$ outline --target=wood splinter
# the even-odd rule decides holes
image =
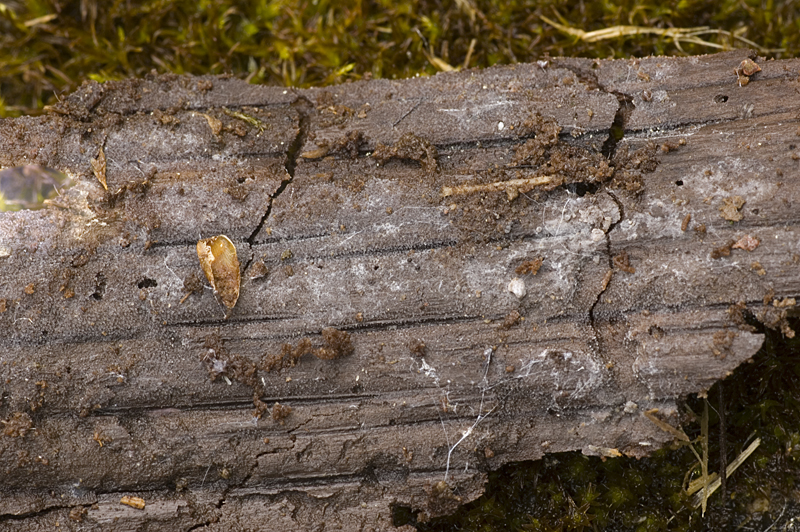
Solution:
[[[518,196],[520,189],[529,190],[535,187],[553,183],[557,178],[556,176],[546,175],[520,179],[515,179],[485,184],[469,185],[462,185],[451,187],[443,186],[441,192],[441,197],[447,197],[452,195],[467,194],[482,192],[506,191],[511,201]]]

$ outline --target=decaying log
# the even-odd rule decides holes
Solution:
[[[647,455],[670,439],[641,413],[655,408],[663,421],[678,424],[676,401],[705,390],[755,353],[763,340],[745,321],[749,317],[793,335],[785,320],[800,292],[799,60],[767,61],[740,50],[711,56],[605,61],[563,59],[399,81],[378,80],[307,91],[255,86],[230,78],[165,76],[106,84],[88,83],[42,117],[0,120],[0,167],[40,164],[67,172],[77,183],[44,210],[0,214],[0,299],[2,403],[0,529],[51,530],[54,524],[84,530],[263,530],[384,530],[392,528],[394,507],[410,507],[422,518],[444,514],[481,495],[487,472],[511,461],[539,459],[546,453],[573,450],[595,455]],[[235,245],[242,272],[238,299],[230,310],[212,293],[198,261],[197,241],[223,234]],[[742,87],[733,71],[748,56],[762,68]]]

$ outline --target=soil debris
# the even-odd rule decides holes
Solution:
[[[521,146],[517,148],[509,167],[518,168],[534,168],[539,176],[553,176],[547,189],[551,189],[562,184],[575,182],[596,183],[604,182],[611,178],[614,172],[606,158],[600,152],[592,152],[584,148],[561,142],[559,138],[561,128],[554,120],[537,115],[525,124],[535,134],[534,138],[528,140]]]
[[[712,351],[715,356],[724,359],[730,354],[734,339],[739,335],[732,331],[719,331],[713,334],[713,344]]]
[[[774,299],[772,302],[773,307],[778,308],[790,308],[796,306],[796,299],[788,297],[781,300]]]
[[[713,249],[710,255],[711,259],[718,259],[724,257],[730,256],[731,250],[735,243],[734,241],[730,241],[723,246]]]
[[[318,148],[313,150],[306,151],[301,154],[301,157],[307,159],[315,159],[324,157],[333,154],[341,154],[353,159],[358,158],[361,145],[365,143],[365,138],[362,132],[358,130],[351,130],[332,142],[324,139],[317,142]]]
[[[289,343],[284,343],[281,348],[281,352],[277,354],[271,353],[265,353],[262,359],[261,368],[268,373],[288,368],[294,367],[305,354],[314,354],[318,359],[329,360],[351,355],[354,350],[349,333],[328,327],[322,330],[323,345],[315,350],[310,339],[306,337],[302,339],[294,346]]]
[[[754,251],[758,247],[760,243],[759,239],[749,235],[745,235],[734,244],[732,245],[732,249],[741,249],[750,252]]]
[[[633,275],[637,271],[631,265],[629,256],[626,250],[624,250],[617,255],[613,257],[613,262],[616,267],[622,271]]]
[[[766,271],[763,267],[758,261],[754,261],[751,265],[751,270],[755,272],[757,275],[762,276],[766,275]]]
[[[173,110],[168,110],[166,113],[160,109],[153,109],[152,115],[156,120],[159,124],[167,126],[176,127],[180,124],[180,120],[174,115],[177,109]]]
[[[203,289],[203,285],[200,279],[197,274],[193,272],[189,275],[183,280],[183,289],[186,293],[180,301],[182,303],[190,296],[195,293],[200,293]]]
[[[215,136],[219,136],[222,131],[223,127],[222,121],[217,118],[208,114],[202,114],[206,119],[210,129]]]
[[[354,348],[352,344],[350,334],[345,331],[340,331],[333,328],[329,327],[322,330],[322,334],[324,345],[314,351],[314,355],[319,359],[330,360],[350,355],[354,352]]]
[[[612,159],[613,176],[609,187],[635,193],[641,192],[643,186],[643,174],[654,172],[658,164],[657,153],[659,149],[654,142],[650,142],[646,145],[630,153],[627,145],[617,149]]]
[[[427,352],[427,347],[423,340],[415,339],[410,341],[408,346],[411,353],[415,356],[420,358],[425,356]]]
[[[723,204],[719,208],[722,217],[726,220],[736,222],[742,220],[743,216],[740,211],[740,210],[746,202],[741,196],[735,196],[723,198]]]
[[[4,425],[3,432],[4,435],[10,437],[23,437],[33,428],[33,424],[32,420],[28,414],[24,412],[15,412],[6,420],[0,420],[0,424]]]
[[[272,420],[281,424],[284,424],[284,420],[291,414],[292,410],[291,406],[282,405],[277,402],[273,405],[271,413]]]
[[[265,277],[269,274],[269,269],[262,260],[256,260],[248,270],[248,277],[252,280],[259,279]]]
[[[683,219],[681,225],[681,231],[684,232],[688,229],[689,224],[691,220],[691,215],[689,212]]]
[[[507,315],[505,317],[501,325],[500,324],[500,329],[506,330],[511,328],[515,325],[520,321],[522,317],[518,311],[514,310]]]
[[[435,146],[428,141],[419,137],[411,132],[402,135],[394,145],[389,147],[381,143],[378,144],[372,155],[382,165],[393,158],[413,160],[419,162],[424,170],[430,175],[436,172],[438,163],[437,164],[438,152]]]
[[[72,508],[67,516],[72,520],[77,522],[81,522],[88,512],[88,508],[81,506],[77,506],[79,507]]]
[[[541,267],[543,262],[543,257],[538,257],[532,260],[522,262],[515,270],[516,275],[523,275],[527,274],[536,275]]]
[[[728,307],[727,312],[731,320],[737,327],[740,330],[752,333],[756,331],[755,327],[748,324],[744,313],[747,312],[747,307],[745,301],[741,301]]]
[[[313,347],[310,339],[306,337],[300,340],[297,345],[293,347],[290,343],[283,343],[279,354],[273,354],[265,353],[262,362],[262,369],[267,372],[275,371],[295,366],[301,357],[313,351]]]
[[[205,339],[204,346],[206,349],[202,359],[205,364],[211,380],[215,381],[219,376],[228,377],[239,382],[255,389],[258,383],[256,378],[257,368],[255,364],[248,359],[238,354],[230,354],[224,345],[224,340],[217,334],[213,334]]]

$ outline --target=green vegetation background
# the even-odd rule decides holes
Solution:
[[[160,72],[203,74],[234,73],[256,83],[304,87],[375,77],[402,78],[453,67],[478,67],[536,60],[548,55],[610,58],[711,53],[718,49],[746,46],[745,38],[776,58],[797,56],[800,46],[800,11],[797,0],[602,0],[598,1],[518,0],[495,2],[472,0],[283,1],[173,0],[25,0],[0,3],[0,116],[32,114],[89,78],[99,81],[141,76],[154,69]],[[628,24],[648,28],[690,28],[702,26],[728,33],[708,33],[679,41],[654,35],[622,37],[587,43],[541,22],[542,14],[557,23],[587,31]]]
[[[480,0],[273,1],[153,0],[149,1],[29,0],[0,3],[0,117],[35,114],[88,79],[100,81],[141,76],[151,71],[200,74],[232,73],[253,83],[305,87],[381,77],[402,78],[445,70],[534,61],[550,56],[617,58],[653,55],[692,55],[739,47],[756,48],[761,55],[778,58],[797,57],[800,50],[800,6],[797,1],[779,0],[511,0],[503,3]],[[705,516],[689,505],[684,490],[687,479],[699,476],[698,462],[686,446],[661,451],[648,460],[596,459],[573,453],[555,455],[534,463],[513,464],[491,474],[486,495],[447,519],[417,524],[419,516],[409,509],[395,508],[395,524],[411,523],[426,531],[599,530],[685,530],[765,528],[796,506],[795,484],[800,476],[800,343],[753,322],[768,338],[752,363],[743,367],[709,392],[709,468],[716,470],[723,440],[728,463],[757,435],[764,443],[728,481],[724,492],[712,496]],[[677,38],[661,34],[626,35],[618,29],[608,38],[596,41],[579,37],[579,31],[589,32],[625,25],[651,29],[682,29]],[[692,438],[700,436],[700,423],[687,414],[684,428]],[[689,398],[685,411],[703,412],[703,399]],[[543,21],[542,16],[563,26],[560,30]],[[796,331],[800,321],[792,319]]]

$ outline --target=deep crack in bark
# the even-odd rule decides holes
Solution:
[[[292,181],[294,177],[298,158],[301,150],[306,141],[309,130],[310,118],[309,114],[313,107],[310,101],[304,96],[299,96],[292,105],[298,114],[298,132],[291,144],[289,146],[286,155],[285,170],[288,178],[283,179],[279,187],[270,197],[266,210],[256,227],[246,241],[250,246],[254,245],[255,239],[269,217],[272,209],[273,202],[288,186]]]
[[[614,158],[619,142],[624,138],[629,115],[635,107],[630,97],[618,91],[611,91],[597,81],[596,77],[592,76],[594,85],[607,94],[612,94],[618,99],[618,107],[607,138],[603,145],[601,152],[608,161],[610,166],[614,167]],[[619,211],[619,219],[611,224],[605,234],[606,252],[609,271],[613,271],[613,264],[610,234],[625,218],[625,212],[623,203],[609,189],[604,190],[615,203]],[[589,322],[595,337],[598,349],[600,349],[600,339],[596,326],[595,309],[613,279],[613,274],[599,292],[589,311]]]

